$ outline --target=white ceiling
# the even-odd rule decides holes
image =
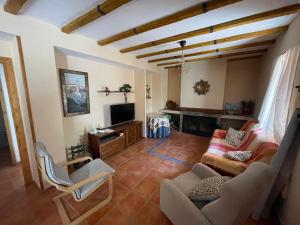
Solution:
[[[88,37],[97,41],[145,23],[178,11],[201,2],[205,2],[205,0],[133,0],[110,13],[79,29],[74,32]],[[131,37],[110,44],[110,46],[120,49],[170,36],[189,31],[209,26],[274,9],[297,3],[300,0],[245,0],[240,2],[230,5],[169,25]],[[106,0],[30,0],[22,10],[23,14],[43,21],[61,27],[78,16]],[[234,35],[262,30],[289,24],[296,15],[290,15],[229,29],[209,34],[187,39],[187,44],[191,44],[211,40],[222,38]],[[185,51],[189,53],[222,47],[254,42],[258,39],[248,39],[242,41],[226,43],[221,45],[204,47]],[[137,55],[169,48],[178,47],[178,43],[174,42],[140,50],[129,53]],[[177,55],[179,52],[172,53],[148,58],[149,59]],[[270,37],[260,38],[259,40],[275,39],[274,35]],[[2,6],[6,0],[0,0]]]

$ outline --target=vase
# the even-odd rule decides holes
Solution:
[[[125,102],[127,105],[127,93],[125,91],[124,96]]]

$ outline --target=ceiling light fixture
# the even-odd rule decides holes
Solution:
[[[178,69],[181,69],[181,72],[182,74],[187,72],[188,70],[186,63],[185,64],[184,48],[186,45],[186,40],[182,40],[178,42],[181,47],[181,58],[179,60]]]

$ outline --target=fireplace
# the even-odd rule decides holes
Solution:
[[[181,126],[181,131],[185,133],[192,134],[200,136],[209,137],[213,135],[214,130],[218,128],[218,117],[216,117],[208,115],[184,115],[183,113],[182,117]]]

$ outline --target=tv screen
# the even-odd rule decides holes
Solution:
[[[110,106],[111,118],[111,125],[113,125],[125,122],[134,120],[135,116],[134,107],[134,103],[129,103],[125,104],[118,104],[112,105]]]

